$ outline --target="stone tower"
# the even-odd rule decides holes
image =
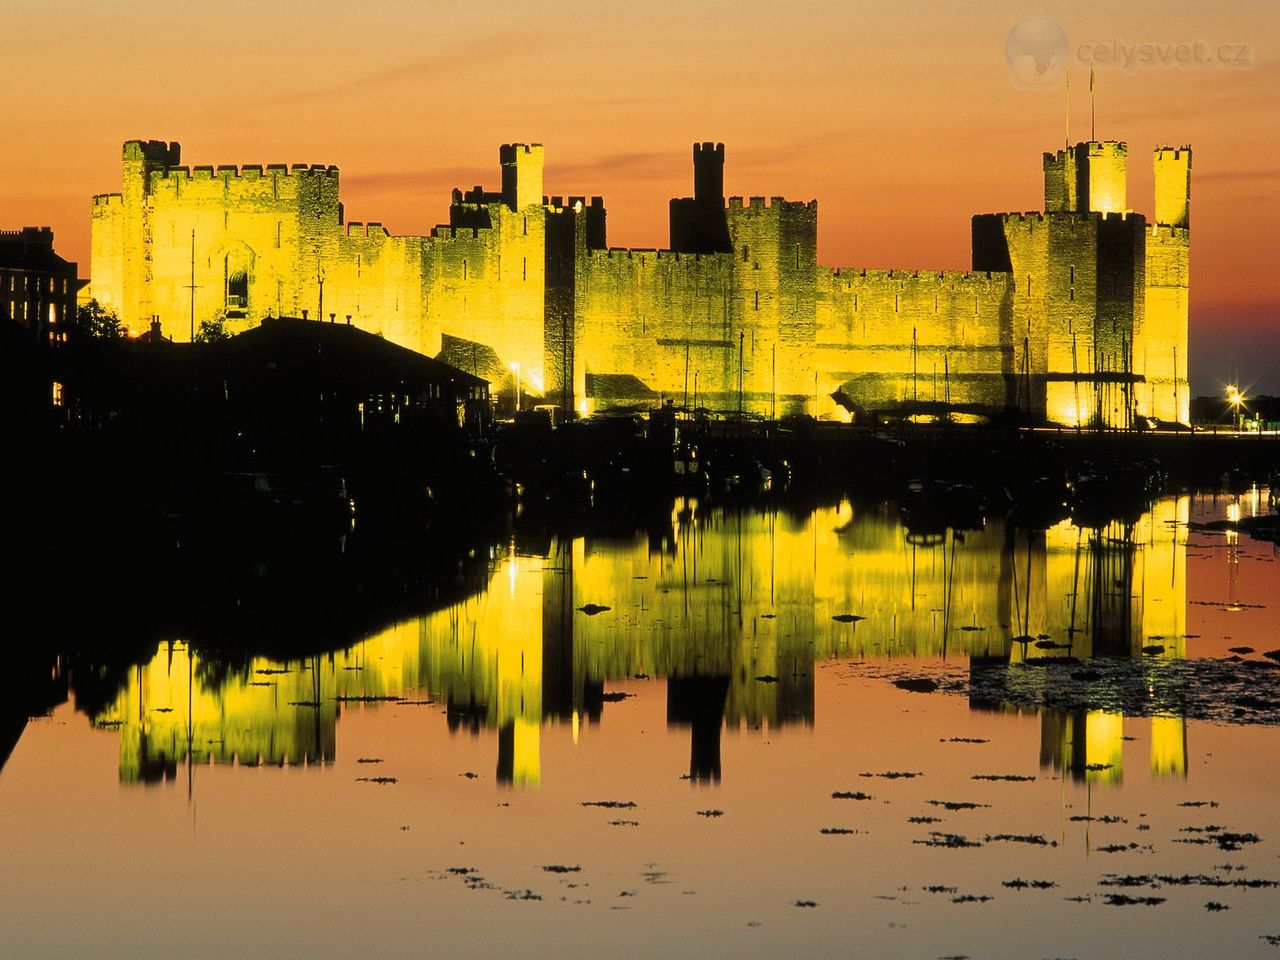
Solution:
[[[670,242],[672,251],[696,253],[725,253],[732,252],[725,212],[724,183],[725,152],[723,143],[703,142],[693,144],[694,180],[694,197],[670,200]]]
[[[1136,340],[1145,380],[1148,415],[1166,421],[1189,422],[1188,349],[1189,219],[1191,148],[1184,146],[1179,148],[1161,147],[1154,150],[1155,222],[1148,231],[1146,250],[1147,285],[1145,318],[1140,337]]]
[[[1127,144],[1115,141],[1087,141],[1053,153],[1045,153],[1043,158],[1045,213],[1123,213],[1126,209]]]
[[[543,198],[544,149],[542,144],[505,144],[500,147],[500,159],[503,202],[512,210],[517,212],[530,207],[541,206]]]
[[[1122,213],[1126,210],[1127,143],[1114,141],[1090,141],[1076,145],[1077,200],[1079,212]]]

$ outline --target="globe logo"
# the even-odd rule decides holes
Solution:
[[[1011,82],[1016,86],[1025,89],[1055,89],[1061,84],[1067,67],[1068,45],[1066,34],[1055,21],[1043,17],[1033,17],[1021,21],[1012,28],[1007,36],[1004,47],[1005,55],[1010,71]]]

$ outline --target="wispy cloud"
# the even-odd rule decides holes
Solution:
[[[591,160],[549,165],[549,173],[555,180],[574,179],[591,179],[597,181],[603,178],[611,183],[624,179],[631,181],[655,181],[669,179],[679,167],[680,158],[667,151],[635,151],[600,155]]]
[[[1248,69],[1194,73],[1197,84],[1194,96],[1172,97],[1160,101],[1158,110],[1165,119],[1188,119],[1200,117],[1222,118],[1251,116],[1261,109],[1269,114],[1274,109],[1276,84],[1280,81],[1280,61],[1268,60]],[[1108,111],[1108,119],[1117,123],[1135,123],[1150,120],[1152,107],[1145,104],[1137,108]]]
[[[1194,182],[1201,183],[1208,181],[1214,182],[1233,183],[1276,182],[1280,181],[1280,171],[1274,169],[1200,171],[1193,173]]]
[[[446,182],[452,186],[469,188],[479,182],[496,179],[496,162],[491,169],[479,169],[471,167],[443,167],[342,175],[342,187],[377,190],[406,188],[419,189],[426,185],[439,185]]]
[[[544,41],[532,40],[521,31],[511,30],[467,40],[428,56],[331,84],[285,93],[261,102],[276,105],[345,97],[372,88],[427,78],[435,74],[467,67],[477,67],[497,61],[526,57],[545,45]]]

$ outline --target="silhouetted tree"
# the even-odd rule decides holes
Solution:
[[[102,306],[95,298],[78,307],[76,318],[76,326],[83,335],[98,339],[122,339],[126,334],[115,312]]]
[[[200,343],[212,343],[226,339],[230,337],[225,328],[225,318],[221,313],[211,318],[202,320],[195,334],[194,341]]]

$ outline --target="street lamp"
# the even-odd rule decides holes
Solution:
[[[520,412],[521,394],[521,381],[520,377],[521,369],[519,361],[514,361],[509,364],[509,368],[514,372],[515,377],[514,381],[515,389],[515,411]]]
[[[1241,410],[1244,403],[1244,396],[1236,385],[1229,385],[1227,388],[1227,400],[1233,409],[1236,432],[1240,430],[1241,424],[1240,420],[1241,416]]]

